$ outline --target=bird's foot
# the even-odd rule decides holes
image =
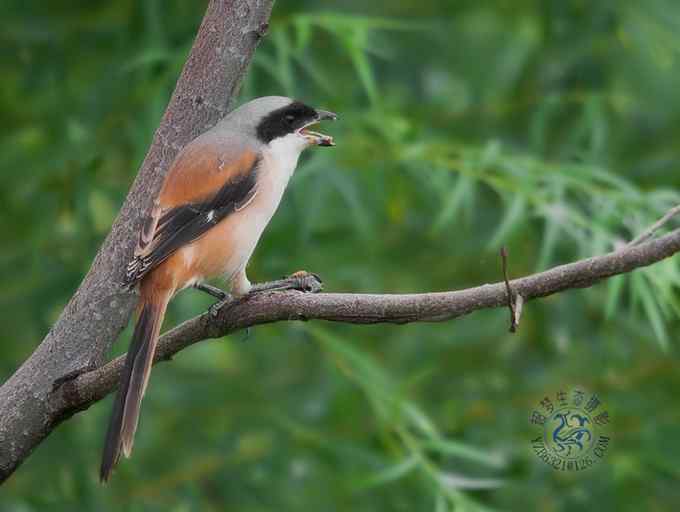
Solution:
[[[211,317],[216,318],[221,308],[228,302],[232,302],[232,296],[219,288],[210,285],[205,283],[197,283],[192,286],[197,289],[206,293],[218,299],[218,301],[210,306],[208,310]]]
[[[321,291],[323,287],[323,282],[319,275],[305,271],[298,271],[283,279],[264,283],[260,283],[253,285],[248,294],[254,294],[265,291],[273,291],[296,290],[308,293],[317,293]]]
[[[220,310],[227,304],[232,303],[234,299],[231,295],[225,294],[224,298],[220,299],[209,307],[208,312],[212,318],[216,318],[219,314]]]

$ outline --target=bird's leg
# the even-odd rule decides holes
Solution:
[[[223,296],[213,295],[220,299],[209,308],[209,313],[211,317],[216,318],[223,307],[227,304],[232,303],[248,294],[248,293],[252,286],[246,275],[245,270],[243,269],[233,275],[230,281],[230,287],[231,293],[227,294],[216,288],[211,287],[213,292],[216,291],[222,292]],[[212,294],[209,290],[203,290],[205,291]]]
[[[227,298],[229,294],[218,288],[208,284],[202,283],[196,283],[193,287],[208,294],[216,298],[221,301]]]
[[[232,301],[232,296],[219,288],[203,283],[194,283],[194,288],[204,292],[218,299],[218,301],[211,305],[208,311],[212,317],[216,317],[219,311],[224,305],[226,303]]]

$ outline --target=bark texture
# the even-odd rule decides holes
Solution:
[[[88,273],[55,324],[35,351],[0,389],[0,482],[4,481],[61,420],[63,415],[55,413],[48,399],[54,380],[70,372],[101,366],[113,342],[127,324],[136,301],[135,294],[121,289],[126,263],[133,251],[139,226],[162,182],[162,178],[179,150],[191,140],[214,125],[227,111],[259,41],[266,33],[273,0],[212,0],[209,4],[189,56],[149,150],[111,231],[96,256]]]

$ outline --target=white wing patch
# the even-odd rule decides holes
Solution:
[[[246,201],[242,204],[235,207],[234,212],[238,212],[242,210],[248,206],[254,199],[257,195],[258,192],[256,188],[255,190]]]

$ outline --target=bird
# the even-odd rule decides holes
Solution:
[[[105,439],[99,479],[106,483],[121,456],[130,457],[140,414],[141,402],[147,386],[160,329],[168,303],[179,291],[193,287],[225,300],[227,293],[206,283],[208,279],[223,275],[233,297],[243,297],[255,289],[246,275],[246,267],[264,230],[277,209],[303,150],[312,146],[335,146],[333,137],[309,129],[321,121],[337,119],[336,113],[311,107],[300,101],[281,96],[268,96],[251,100],[228,114],[212,128],[188,143],[178,154],[171,165],[149,213],[143,221],[134,255],[127,266],[124,285],[128,288],[139,288],[137,319],[123,368]]]

